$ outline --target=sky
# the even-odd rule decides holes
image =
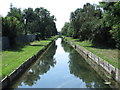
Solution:
[[[86,4],[88,2],[92,4],[98,4],[100,0],[0,0],[0,15],[4,16],[4,18],[7,14],[7,12],[11,9],[9,9],[10,7],[10,3],[14,4],[13,5],[13,7],[15,7],[23,9],[30,7],[35,9],[35,8],[39,7],[43,7],[47,9],[49,12],[50,10],[51,15],[55,15],[56,19],[57,19],[56,24],[56,28],[57,26],[58,31],[60,31],[62,27],[63,27],[65,22],[69,22],[70,14],[70,13],[74,11],[78,8],[82,8],[84,4]]]

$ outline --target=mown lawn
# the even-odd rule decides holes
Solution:
[[[65,38],[70,40],[79,45],[83,47],[96,55],[100,57],[111,64],[117,68],[119,68],[120,70],[120,59],[118,59],[118,55],[119,57],[118,53],[119,54],[118,52],[120,52],[118,49],[104,48],[99,46],[98,48],[98,46],[94,46],[88,41],[79,41],[78,39],[74,39],[70,37],[65,37]]]
[[[14,70],[18,67],[29,58],[35,54],[40,50],[45,47],[45,46],[51,42],[51,39],[52,41],[55,37],[56,39],[56,36],[53,37],[46,40],[36,41],[32,42],[28,45],[23,46],[12,49],[9,49],[2,51],[2,78],[3,78],[8,75]]]

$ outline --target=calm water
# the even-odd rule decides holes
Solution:
[[[14,85],[11,86],[11,88],[110,88],[110,87],[104,84],[104,80],[102,80],[100,76],[91,68],[89,64],[88,65],[82,57],[82,56],[77,53],[73,48],[64,42],[62,42],[61,38],[58,38],[54,44],[44,53],[42,57],[33,64],[19,79],[19,80],[16,81]]]

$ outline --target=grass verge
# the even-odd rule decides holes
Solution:
[[[52,41],[50,40],[52,40],[58,36],[55,36],[48,39],[39,41],[36,41],[32,42],[28,45],[21,46],[13,49],[9,49],[2,51],[2,69],[1,68],[0,70],[2,70],[2,79],[3,78],[8,75],[14,70],[18,67],[29,58],[35,54],[40,50],[42,49]]]
[[[65,37],[65,38],[74,42],[74,43],[79,45],[91,52],[96,55],[100,57],[109,63],[112,64],[112,65],[120,70],[120,62],[119,64],[120,60],[118,58],[118,54],[119,50],[117,49],[105,48],[93,46],[89,41],[79,41],[79,39],[74,39],[70,37]]]

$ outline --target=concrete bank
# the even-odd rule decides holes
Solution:
[[[55,43],[56,38],[50,42],[47,46],[39,51],[34,55],[32,56],[28,59],[16,69],[11,73],[3,79],[2,79],[0,83],[2,83],[2,89],[4,89],[8,87],[9,85],[13,84],[13,82],[23,74],[35,61],[39,58],[41,54],[43,54],[44,51],[47,51],[45,50],[51,46],[54,41]]]
[[[79,54],[84,53],[84,57],[86,57],[85,61],[86,60],[88,63],[91,59],[93,63],[94,61],[94,66],[96,64],[103,68],[105,72],[109,74],[109,76],[110,76],[119,83],[120,83],[120,70],[117,68],[116,68],[112,65],[107,62],[101,58],[95,55],[89,51],[82,47],[76,44],[71,41],[64,38],[62,39],[67,42],[73,47],[75,48],[73,49],[76,49],[78,53],[81,53]]]

